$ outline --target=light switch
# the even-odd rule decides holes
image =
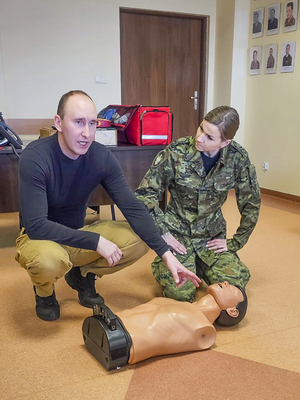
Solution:
[[[107,84],[107,81],[105,77],[103,76],[95,76],[95,83],[102,84]]]

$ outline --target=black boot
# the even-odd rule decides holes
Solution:
[[[93,273],[88,273],[86,278],[82,276],[79,267],[74,267],[65,275],[65,279],[69,286],[78,292],[78,298],[81,305],[92,309],[94,304],[99,304],[104,302],[104,299],[96,292],[95,287],[95,279],[96,275]]]
[[[36,312],[37,316],[43,320],[48,321],[52,321],[57,320],[60,316],[60,308],[59,304],[56,299],[54,288],[53,287],[53,292],[51,296],[45,297],[41,297],[36,294],[36,290],[33,286],[34,289],[36,301]]]

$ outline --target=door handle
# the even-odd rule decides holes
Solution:
[[[189,97],[194,100],[194,110],[197,110],[198,108],[198,91],[196,91],[195,90],[194,95],[195,96]]]

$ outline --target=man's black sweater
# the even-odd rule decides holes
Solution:
[[[52,136],[31,142],[22,152],[19,163],[20,220],[21,226],[25,227],[27,233],[30,239],[39,240],[48,240],[73,247],[85,249],[96,250],[100,234],[79,230],[84,224],[89,196],[100,183],[121,211],[135,232],[160,256],[168,250],[168,246],[161,237],[152,218],[142,203],[137,199],[126,181],[120,166],[117,160],[108,148],[94,141],[85,155],[80,155],[75,161],[62,153],[58,141],[58,133]]]

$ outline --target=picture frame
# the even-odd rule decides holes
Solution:
[[[255,46],[257,47],[252,47],[250,48],[249,57],[249,75],[257,75],[261,74],[262,62],[262,46]]]
[[[284,8],[283,10],[284,14],[284,23],[283,32],[289,32],[294,31],[297,29],[298,11],[298,0],[294,0],[290,1],[286,1],[283,6]]]
[[[290,72],[294,72],[295,53],[296,47],[296,42],[294,41],[290,41],[286,42],[283,42],[281,46],[281,56],[280,60],[281,66],[281,72],[284,73]]]
[[[276,4],[270,5],[267,10],[267,35],[271,35],[278,34],[280,29],[280,21],[281,9],[281,5],[282,4],[278,3]]]
[[[278,50],[278,44],[269,44],[267,45],[266,45],[264,50],[265,58],[265,74],[275,74],[277,70]]]
[[[252,38],[262,37],[263,35],[264,15],[264,8],[262,7],[263,8],[259,8],[253,11],[252,18],[252,27],[251,25]]]

